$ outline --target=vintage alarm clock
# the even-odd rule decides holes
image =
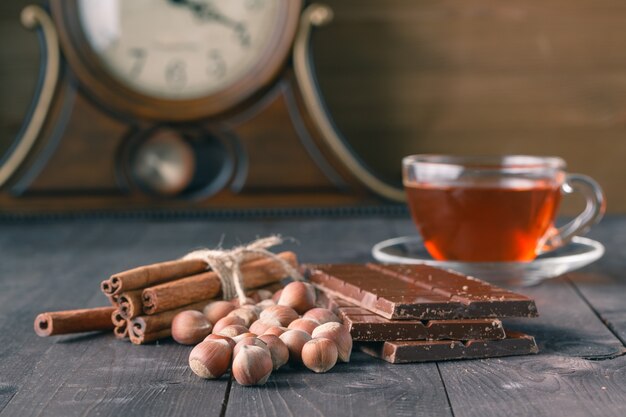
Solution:
[[[23,128],[0,165],[0,210],[7,212],[49,212],[154,209],[223,209],[363,205],[402,201],[404,192],[396,185],[384,183],[362,163],[336,129],[326,111],[314,75],[309,48],[311,29],[331,20],[333,12],[326,6],[289,0],[50,0],[47,9],[32,5],[23,10],[22,21],[26,27],[40,30],[42,42],[41,74],[34,102]]]

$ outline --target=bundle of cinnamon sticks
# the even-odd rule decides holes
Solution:
[[[129,338],[133,344],[142,344],[170,336],[172,319],[180,312],[186,310],[202,310],[207,303],[221,295],[221,282],[215,271],[207,271],[207,265],[204,261],[196,259],[182,259],[143,266],[115,274],[101,283],[101,290],[111,303],[109,307],[43,313],[37,316],[34,324],[35,332],[40,336],[45,336],[102,330],[112,330],[116,338],[123,339]],[[255,288],[275,283],[285,278],[285,269],[272,258],[261,258],[242,263],[240,268],[245,288]],[[292,252],[283,252],[276,255],[294,268],[298,267],[296,255]]]

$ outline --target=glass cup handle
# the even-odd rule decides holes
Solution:
[[[585,209],[573,220],[558,229],[554,229],[538,252],[540,254],[556,249],[569,243],[575,236],[584,234],[590,229],[592,225],[600,221],[604,214],[606,206],[605,198],[602,189],[598,183],[589,176],[578,174],[567,174],[566,178],[561,188],[564,194],[571,194],[578,191],[583,195],[586,201]]]

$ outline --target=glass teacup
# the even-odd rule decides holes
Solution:
[[[565,173],[565,160],[555,157],[517,156],[487,156],[413,155],[403,158],[403,180],[412,217],[431,256],[438,260],[453,260],[477,262],[504,261],[531,261],[538,255],[565,245],[575,236],[583,234],[604,215],[605,200],[601,187],[591,178],[583,175]],[[579,216],[561,228],[554,228],[554,222],[562,196],[575,191],[581,192],[586,200],[586,208]]]

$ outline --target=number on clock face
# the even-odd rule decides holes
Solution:
[[[194,99],[217,92],[231,85],[246,75],[259,60],[277,22],[279,0],[79,0],[79,13],[84,33],[89,44],[111,75],[131,89],[146,95],[167,99]]]
[[[174,90],[179,90],[185,87],[186,81],[186,65],[184,61],[176,59],[167,64],[165,70],[165,78],[169,87]]]
[[[207,74],[217,78],[221,78],[225,76],[227,70],[225,61],[220,51],[214,49],[209,51],[208,56],[208,63]]]
[[[132,79],[136,79],[140,74],[144,66],[146,57],[146,53],[145,49],[141,48],[132,48],[129,50],[129,54],[132,58],[131,67],[129,73],[129,77]]]

